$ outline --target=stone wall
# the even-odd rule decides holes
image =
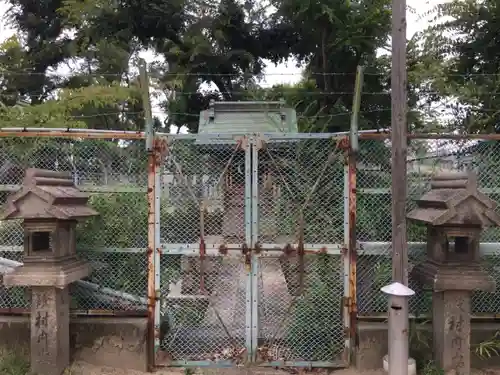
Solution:
[[[358,325],[357,329],[358,335],[358,346],[356,351],[355,362],[357,368],[361,370],[370,370],[382,368],[382,359],[388,352],[388,327],[387,323],[381,322],[374,322],[358,321]],[[498,331],[500,331],[500,323],[480,322],[472,322],[471,327],[471,346],[490,339]],[[476,369],[500,366],[500,357],[496,356],[486,360],[478,358],[473,352],[471,355],[471,367]],[[430,324],[421,324],[417,329],[422,333],[422,337],[427,337],[432,341],[432,328]],[[432,349],[424,351],[429,355],[430,360],[432,357]],[[428,345],[432,347],[432,342],[429,340]]]
[[[70,324],[70,343],[72,360],[81,360],[97,366],[106,366],[143,371],[147,371],[147,339],[147,318],[89,317],[72,317]],[[22,352],[29,355],[30,341],[30,321],[28,316],[0,316],[0,346],[5,346],[11,348],[20,348]]]

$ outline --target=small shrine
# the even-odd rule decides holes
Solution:
[[[407,219],[427,225],[427,252],[425,261],[415,266],[411,272],[412,278],[433,290],[432,301],[433,340],[435,361],[437,366],[445,371],[455,370],[457,375],[470,375],[470,335],[471,293],[476,290],[491,292],[495,291],[495,280],[480,267],[479,241],[482,230],[487,227],[500,225],[500,217],[495,211],[496,203],[478,190],[476,175],[472,172],[438,173],[430,182],[430,191],[417,200],[417,207],[408,214]]]
[[[251,185],[258,187],[259,212],[260,229],[259,240],[273,243],[278,234],[278,227],[275,215],[275,202],[278,198],[279,188],[274,182],[273,171],[277,167],[264,150],[265,145],[262,139],[256,152],[260,152],[258,165],[253,165],[248,140],[245,134],[262,133],[294,133],[298,131],[295,111],[286,105],[284,101],[257,101],[223,102],[211,101],[209,108],[200,113],[198,138],[196,142],[200,153],[204,155],[206,173],[210,176],[219,176],[223,178],[221,186],[223,216],[220,233],[208,237],[205,233],[204,240],[210,244],[228,245],[243,244],[247,241],[248,219],[245,211],[251,198]],[[184,278],[182,285],[182,294],[195,294],[199,292],[200,278],[199,260],[193,257],[183,260],[183,273],[190,276]],[[209,294],[216,283],[219,267],[215,266],[215,258],[207,258],[204,264],[205,287]],[[235,142],[229,142],[223,138],[218,140],[218,135],[231,135]],[[258,181],[253,182],[251,178],[252,168],[256,168]],[[242,250],[249,263],[249,250],[243,245]],[[273,142],[274,146],[280,142]]]
[[[87,205],[89,196],[76,188],[69,173],[38,169],[27,169],[21,189],[9,197],[0,220],[22,219],[24,231],[24,264],[13,271],[4,275],[3,282],[5,287],[18,286],[31,287],[31,371],[39,375],[55,375],[62,374],[70,363],[69,322],[69,309],[70,305],[69,284],[89,275],[90,269],[87,263],[78,259],[76,255],[76,225],[78,220],[99,214]]]

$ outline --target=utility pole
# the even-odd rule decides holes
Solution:
[[[406,0],[392,0],[392,58],[391,81],[391,140],[392,162],[392,257],[393,285],[387,287],[384,292],[389,294],[389,369],[389,375],[408,375],[408,356],[409,352],[408,337],[408,297],[415,292],[408,289],[408,255],[406,213],[407,185],[407,75],[406,66]]]

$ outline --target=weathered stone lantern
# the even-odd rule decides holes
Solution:
[[[87,263],[78,259],[76,255],[75,231],[77,220],[97,215],[96,211],[86,206],[89,196],[75,188],[70,174],[38,169],[28,169],[21,189],[8,198],[1,220],[22,219],[24,228],[24,264],[13,271],[4,275],[3,282],[5,286],[28,286],[32,288],[31,303],[31,372],[41,375],[60,375],[70,363],[69,342],[69,314],[70,298],[67,285],[89,275],[90,269]]]
[[[471,297],[472,291],[479,290],[491,292],[495,291],[495,282],[480,266],[479,240],[482,228],[500,225],[500,217],[495,211],[496,203],[478,191],[475,173],[458,172],[456,173],[442,173],[435,176],[430,183],[432,189],[417,200],[417,208],[408,214],[408,219],[427,225],[427,259],[422,263],[414,267],[411,275],[416,281],[432,288],[433,292],[432,302],[433,336],[434,353],[436,364],[445,371],[455,370],[457,375],[470,375],[470,331]]]

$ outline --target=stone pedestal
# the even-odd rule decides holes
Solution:
[[[469,291],[455,291],[433,292],[433,331],[434,359],[437,366],[445,371],[455,370],[457,375],[470,375],[470,330],[471,294]]]
[[[70,301],[68,287],[63,288],[43,287],[33,286],[32,291],[31,330],[31,371],[38,375],[51,375],[62,374],[70,364],[69,321],[69,311]]]

